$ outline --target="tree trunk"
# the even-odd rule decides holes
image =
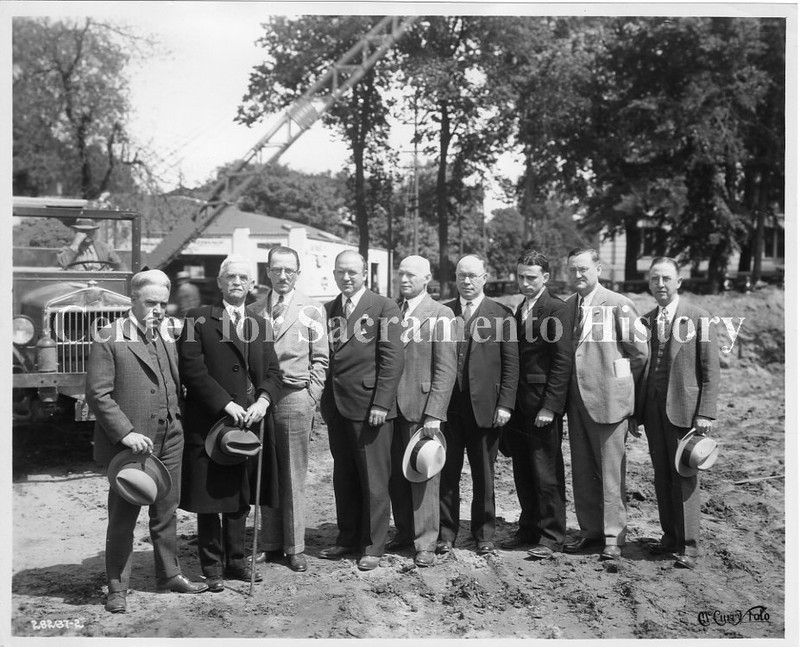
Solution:
[[[629,281],[641,279],[637,269],[637,262],[641,247],[641,231],[638,226],[638,218],[634,217],[626,219],[625,224],[626,243],[624,280]]]
[[[756,225],[753,247],[753,264],[751,278],[751,285],[754,286],[757,282],[761,280],[762,272],[762,264],[764,253],[764,232],[766,216],[768,212],[768,200],[769,172],[761,172],[757,188]]]
[[[449,112],[446,103],[442,102],[440,106],[440,115],[441,121],[439,135],[440,146],[437,176],[436,197],[436,207],[438,222],[439,254],[439,279],[442,298],[449,297],[448,281],[451,275],[449,257],[447,191],[447,156],[451,137]]]

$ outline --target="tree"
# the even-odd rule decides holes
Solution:
[[[125,70],[130,57],[123,43],[126,36],[117,28],[87,19],[82,21],[15,18],[12,25],[13,41],[13,188],[16,195],[35,195],[61,192],[93,200],[109,190],[129,190],[134,186],[130,167],[141,163],[130,151],[130,144],[125,124],[129,110]]]
[[[493,211],[491,220],[486,224],[488,241],[487,257],[490,264],[498,278],[502,277],[516,270],[516,261],[523,248],[524,239],[523,235],[524,225],[522,216],[516,208],[501,208]]]
[[[265,33],[258,42],[268,53],[268,59],[253,70],[247,92],[239,109],[237,120],[250,126],[267,114],[284,109],[297,100],[309,86],[375,24],[376,18],[366,16],[310,16],[290,17],[272,17],[265,25]],[[382,91],[390,75],[391,60],[384,57],[356,84],[346,100],[334,106],[322,118],[324,123],[336,129],[347,141],[352,156],[353,168],[352,197],[359,239],[359,250],[366,259],[370,243],[370,216],[374,210],[374,204],[368,204],[367,152],[386,148],[387,127],[386,112]]]

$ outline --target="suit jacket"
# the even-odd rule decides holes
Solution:
[[[340,295],[324,305],[329,320],[330,340],[330,368],[322,398],[321,411],[327,422],[335,409],[344,417],[351,420],[365,420],[373,404],[388,410],[387,419],[395,418],[397,388],[403,372],[404,356],[401,339],[400,312],[396,302],[366,289],[349,319],[345,321]]]
[[[400,414],[408,421],[419,422],[427,415],[440,420],[447,420],[447,409],[455,381],[457,360],[455,339],[453,335],[453,311],[426,295],[404,323],[402,337],[404,347],[405,365],[397,393],[397,406]]]
[[[223,306],[205,306],[188,311],[178,346],[180,372],[187,390],[185,425],[185,440],[181,508],[201,513],[238,511],[252,498],[247,475],[255,461],[229,466],[221,466],[211,461],[205,450],[205,439],[210,429],[224,414],[224,408],[231,400],[246,408],[264,391],[272,403],[279,398],[282,390],[280,370],[272,342],[265,341],[266,322],[259,316],[251,314],[245,319],[244,337],[253,340],[246,344],[239,338]],[[255,391],[248,395],[248,379]],[[266,485],[269,479],[265,477],[262,482]]]
[[[519,353],[516,332],[516,323],[510,309],[485,296],[469,321],[465,322],[464,341],[466,355],[466,378],[476,423],[481,428],[491,428],[496,407],[500,406],[512,411],[515,405],[519,374]],[[457,298],[445,304],[457,316],[461,316],[461,300]],[[451,411],[457,404],[454,397],[450,407]]]
[[[575,355],[574,369],[580,395],[587,410],[594,421],[599,424],[615,424],[633,415],[636,409],[636,387],[643,375],[649,352],[649,346],[644,337],[636,334],[636,322],[638,317],[632,302],[625,296],[607,289],[599,285],[589,314],[592,324],[585,336],[579,333],[572,338]],[[578,303],[577,294],[573,294],[565,302],[572,321],[578,317]],[[613,362],[624,358],[628,358],[630,370],[627,375],[616,375]]]
[[[574,359],[572,343],[573,329],[572,320],[567,314],[567,307],[563,300],[553,295],[545,288],[525,322],[521,321],[521,312],[524,302],[520,305],[515,314],[518,329],[520,369],[519,387],[517,393],[517,411],[526,417],[535,417],[541,408],[547,408],[559,415],[564,413]]]
[[[284,312],[282,324],[275,335],[270,309],[270,301],[272,294],[271,289],[265,297],[248,306],[247,310],[264,318],[266,323],[266,340],[274,342],[275,351],[281,371],[283,384],[293,388],[308,388],[310,396],[318,402],[324,388],[329,362],[329,353],[326,316],[323,305],[295,289],[290,303]]]
[[[671,325],[666,357],[668,377],[666,400],[666,412],[671,423],[676,427],[690,428],[696,415],[716,419],[720,374],[718,342],[716,327],[709,322],[710,313],[680,298]],[[646,400],[648,381],[650,377],[650,362],[654,361],[658,349],[657,320],[660,308],[656,307],[645,315],[643,319],[650,332],[650,361],[646,367],[641,385],[639,402],[643,405]],[[643,406],[641,405],[637,418],[644,420]]]
[[[87,368],[86,381],[86,400],[96,419],[94,435],[94,459],[106,466],[113,456],[126,448],[120,442],[129,432],[134,431],[155,440],[158,425],[157,414],[159,403],[157,368],[152,363],[149,351],[137,332],[135,323],[128,316],[118,319],[100,331],[92,345]],[[174,341],[168,338],[165,342],[168,355],[170,370],[179,394],[180,388],[177,353]]]

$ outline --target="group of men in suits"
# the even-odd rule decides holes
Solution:
[[[416,255],[402,259],[399,269],[401,299],[397,302],[366,289],[366,260],[355,251],[344,251],[335,258],[334,278],[341,294],[323,306],[295,288],[301,265],[295,249],[274,246],[268,257],[272,288],[264,298],[245,308],[245,299],[254,282],[245,258],[227,257],[218,272],[223,304],[189,310],[177,346],[164,336],[162,324],[171,284],[158,270],[141,272],[132,279],[132,309],[93,343],[87,375],[87,401],[96,415],[95,456],[104,464],[124,449],[157,455],[171,473],[172,489],[149,509],[159,590],[189,593],[224,590],[224,578],[261,581],[256,562],[287,560],[292,571],[306,571],[304,505],[309,442],[317,403],[328,428],[338,529],[336,544],[319,551],[324,560],[358,553],[358,569],[375,570],[384,552],[413,547],[415,564],[425,568],[453,549],[460,525],[460,482],[465,452],[472,476],[471,533],[481,556],[495,551],[494,468],[501,444],[512,460],[521,513],[517,533],[500,547],[512,549],[530,545],[529,556],[547,560],[558,550],[573,554],[603,544],[601,559],[618,559],[626,534],[625,440],[643,420],[654,468],[662,537],[650,550],[675,553],[675,566],[694,568],[698,554],[699,502],[696,477],[679,474],[673,457],[688,429],[707,434],[714,419],[719,375],[717,343],[709,314],[679,299],[678,264],[671,258],[655,258],[650,269],[650,286],[659,306],[640,320],[630,300],[598,283],[602,267],[595,249],[575,249],[568,256],[568,273],[576,292],[564,302],[548,291],[549,259],[533,250],[521,255],[516,270],[523,301],[514,313],[485,295],[486,261],[470,253],[459,260],[456,269],[458,298],[440,305],[426,291],[431,278],[429,261]],[[123,500],[111,487],[106,554],[109,612],[125,611],[134,528],[139,508]],[[268,421],[263,456],[270,473],[256,494],[255,459],[223,465],[209,457],[206,440],[212,427],[224,416],[244,429]],[[178,507],[197,513],[198,554],[206,582],[191,582],[181,574],[176,554],[175,515]],[[447,445],[442,473],[412,482],[403,476],[404,456],[414,436]],[[568,419],[574,501],[581,535],[566,543],[565,469],[561,449],[564,413]],[[244,542],[246,517],[261,494],[262,552],[247,557]],[[392,511],[397,533],[387,541]]]

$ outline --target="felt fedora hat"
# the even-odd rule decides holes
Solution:
[[[70,226],[74,229],[81,231],[90,231],[95,230],[99,228],[99,224],[92,220],[87,218],[79,218]]]
[[[258,436],[248,429],[243,429],[234,424],[230,416],[226,416],[213,425],[206,438],[205,445],[206,452],[213,461],[222,465],[232,465],[244,462],[247,457],[257,455],[262,448]]]
[[[422,438],[422,428],[419,428],[411,437],[405,450],[402,463],[403,472],[408,481],[415,482],[420,482],[428,480],[440,472],[445,463],[446,457],[446,439],[441,430],[437,430],[434,438]]]
[[[681,476],[688,477],[695,475],[698,471],[709,469],[717,460],[719,451],[717,442],[712,438],[697,434],[693,427],[679,442],[675,456],[675,468]]]
[[[148,506],[163,498],[170,490],[172,486],[172,479],[165,465],[157,458],[150,454],[135,454],[131,449],[126,449],[113,457],[109,464],[107,474],[110,485],[125,500],[135,505]]]

